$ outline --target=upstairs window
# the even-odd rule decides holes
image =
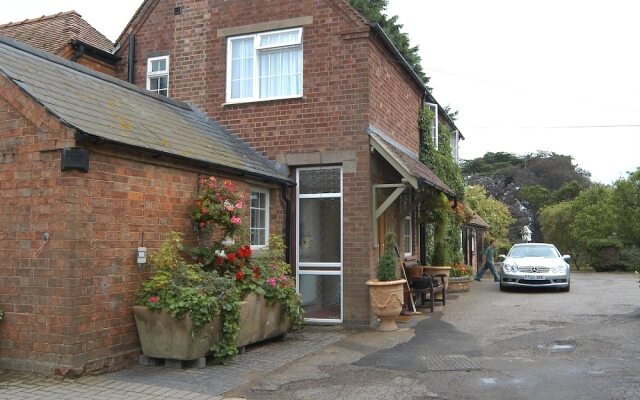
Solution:
[[[302,96],[302,70],[303,66],[302,39],[302,28],[292,29],[239,36],[228,38],[227,47],[227,85],[226,92],[227,102],[241,102],[298,97]]]
[[[148,58],[147,69],[147,90],[157,93],[164,96],[168,96],[169,66],[169,56],[163,56],[159,57]]]
[[[255,189],[251,191],[250,202],[250,244],[252,249],[262,248],[268,245],[269,219],[269,193],[265,190]]]
[[[431,120],[431,125],[429,128],[432,141],[436,150],[439,146],[438,137],[438,105],[431,103],[425,103],[425,106],[428,107],[433,116]]]
[[[459,162],[459,147],[460,135],[458,130],[454,130],[451,136],[451,140],[452,156],[456,164],[460,163]]]

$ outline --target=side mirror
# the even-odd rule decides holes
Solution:
[[[565,260],[564,261],[568,263],[569,261],[570,263],[571,257],[570,255],[564,255],[561,257]]]
[[[503,261],[506,259],[506,255],[502,254],[501,254],[499,255],[498,256],[498,260]]]

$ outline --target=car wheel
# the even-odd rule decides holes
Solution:
[[[569,292],[570,290],[570,281],[567,286],[559,289],[562,292]]]

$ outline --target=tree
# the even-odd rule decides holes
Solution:
[[[543,241],[544,239],[539,227],[538,215],[541,208],[558,201],[575,198],[580,191],[590,185],[589,173],[575,166],[571,157],[550,152],[538,152],[520,156],[509,153],[486,153],[483,157],[464,162],[463,167],[465,182],[469,185],[480,185],[486,188],[489,194],[505,203],[516,220],[514,225],[510,227],[509,237],[513,242],[519,239],[519,233],[523,226],[527,225],[531,228],[533,241]]]
[[[400,53],[425,85],[429,82],[429,77],[426,76],[421,65],[421,59],[418,46],[411,46],[409,38],[406,33],[401,32],[403,25],[397,23],[398,16],[394,16],[390,18],[383,12],[386,8],[388,4],[388,0],[350,0],[350,4],[359,12],[371,22],[378,23],[394,44]]]
[[[617,224],[618,228],[616,231],[621,239],[628,243],[640,246],[640,167],[635,172],[631,173],[628,178],[619,180],[614,184],[613,203],[617,211]]]
[[[480,186],[468,186],[466,189],[465,202],[486,221],[490,226],[489,231],[491,237],[501,243],[509,243],[508,235],[509,227],[515,220],[511,215],[506,205],[500,201],[488,195],[486,190]]]
[[[588,257],[588,244],[590,240],[599,239],[608,239],[616,236],[617,226],[617,214],[614,202],[613,191],[612,187],[601,185],[594,185],[580,193],[574,200],[562,202],[544,208],[540,214],[540,222],[545,241],[553,243],[563,251],[569,252],[572,256],[575,266],[579,267],[581,262]]]

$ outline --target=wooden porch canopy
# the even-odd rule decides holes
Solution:
[[[429,188],[433,188],[444,193],[451,198],[456,198],[455,193],[423,163],[419,159],[417,155],[384,134],[371,127],[367,128],[371,150],[376,152],[392,166],[402,177],[399,183],[381,183],[372,185],[373,234],[374,246],[377,246],[378,230],[378,219],[399,197],[407,188],[419,191]],[[378,208],[377,204],[377,189],[392,189],[396,188]]]

